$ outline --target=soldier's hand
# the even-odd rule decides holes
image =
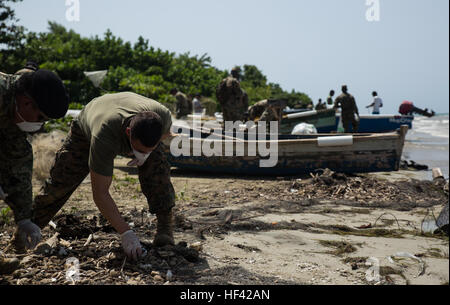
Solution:
[[[25,247],[29,249],[33,249],[40,241],[42,237],[40,228],[29,219],[24,219],[26,220],[22,220],[17,223],[17,236],[22,243],[23,243]]]
[[[121,234],[122,245],[125,253],[128,257],[134,260],[136,260],[141,257],[142,253],[142,247],[138,238],[132,230],[129,230]]]

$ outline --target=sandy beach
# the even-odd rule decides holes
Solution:
[[[150,243],[155,234],[156,218],[146,212],[146,201],[141,193],[136,171],[125,166],[129,159],[119,158],[116,163],[111,193],[125,217],[131,223],[149,253],[139,264],[125,261],[118,236],[101,218],[91,198],[90,185],[88,178],[73,195],[55,220],[56,230],[50,227],[43,230],[45,240],[58,233],[57,242],[43,252],[35,252],[20,256],[22,266],[11,275],[0,277],[2,284],[70,284],[66,277],[65,262],[70,257],[78,258],[81,268],[78,284],[164,284],[171,285],[194,284],[264,284],[364,285],[449,284],[449,252],[448,235],[421,234],[421,224],[425,216],[432,212],[437,216],[448,199],[448,190],[427,181],[414,180],[418,172],[410,171],[343,176],[323,180],[325,176],[264,178],[202,175],[174,170],[172,179],[177,195],[175,238],[178,246],[155,249]],[[12,225],[5,225],[0,234],[0,248],[4,250],[13,231]],[[367,259],[377,260],[379,278],[372,279]],[[413,255],[420,260],[398,256],[400,252]],[[38,192],[40,184],[36,183],[33,191]],[[87,243],[92,232],[94,242]]]
[[[111,194],[125,218],[134,228],[147,251],[147,256],[137,263],[125,260],[118,236],[98,211],[92,199],[89,177],[84,181],[54,220],[55,227],[46,227],[43,231],[44,240],[49,240],[36,250],[20,255],[7,251],[3,255],[21,259],[21,267],[12,274],[0,276],[0,284],[72,284],[66,275],[68,259],[77,259],[80,266],[80,273],[76,284],[155,284],[178,285],[188,284],[251,285],[255,284],[270,285],[337,285],[432,285],[449,284],[449,235],[422,233],[422,222],[433,215],[437,217],[448,200],[448,135],[432,136],[435,130],[448,129],[448,116],[433,120],[417,119],[415,128],[407,134],[402,159],[428,165],[428,170],[409,169],[392,172],[346,175],[326,171],[302,177],[239,177],[228,175],[195,173],[172,169],[172,180],[176,192],[175,233],[176,246],[154,248],[151,242],[156,231],[156,217],[148,213],[148,206],[140,188],[136,169],[125,166],[130,159],[120,157],[116,159]],[[58,142],[65,134],[54,133],[52,138],[34,143],[36,157],[33,190],[36,194],[41,187],[42,173],[48,172]],[[6,249],[14,229],[11,215],[3,215],[0,220],[0,249]],[[432,167],[440,167],[447,179],[438,183],[431,180]],[[0,201],[0,209],[7,207]]]

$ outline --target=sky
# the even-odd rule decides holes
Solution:
[[[384,102],[381,112],[385,114],[397,113],[398,107],[403,100],[410,100],[418,107],[432,109],[439,113],[449,113],[449,0],[208,0],[26,0],[13,6],[21,24],[31,31],[44,32],[48,30],[48,21],[55,21],[87,37],[104,34],[108,29],[125,41],[136,42],[139,36],[146,38],[153,47],[177,53],[189,52],[193,55],[208,54],[212,59],[212,65],[226,71],[237,65],[256,65],[267,77],[269,82],[278,83],[284,89],[305,92],[316,102],[319,98],[326,99],[331,88],[340,93],[341,85],[346,84],[356,100],[361,114],[367,114],[369,110],[364,107],[372,102],[371,91],[377,91]],[[72,19],[77,16],[75,3],[79,3],[79,21]]]

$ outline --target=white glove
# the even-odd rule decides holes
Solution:
[[[125,253],[128,257],[133,259],[136,260],[142,255],[142,247],[138,238],[133,231],[134,230],[129,230],[121,234],[122,245]]]
[[[17,233],[19,240],[23,242],[26,248],[33,249],[40,241],[42,237],[40,228],[29,219],[25,219],[18,222],[17,225],[18,228]]]
[[[0,187],[0,199],[2,200],[6,200],[6,198],[8,195],[9,194],[5,194],[1,186]]]

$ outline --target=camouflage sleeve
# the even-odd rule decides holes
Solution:
[[[3,143],[0,147],[0,184],[5,192],[8,196],[5,201],[10,207],[14,214],[16,222],[31,217],[32,201],[32,180],[33,158],[32,148],[27,139],[27,134],[21,131],[14,125],[7,128],[0,129],[0,143]]]
[[[237,80],[233,78],[227,82],[227,86],[229,87],[231,91],[234,96],[240,96],[242,95],[242,91],[240,86],[240,82]]]

